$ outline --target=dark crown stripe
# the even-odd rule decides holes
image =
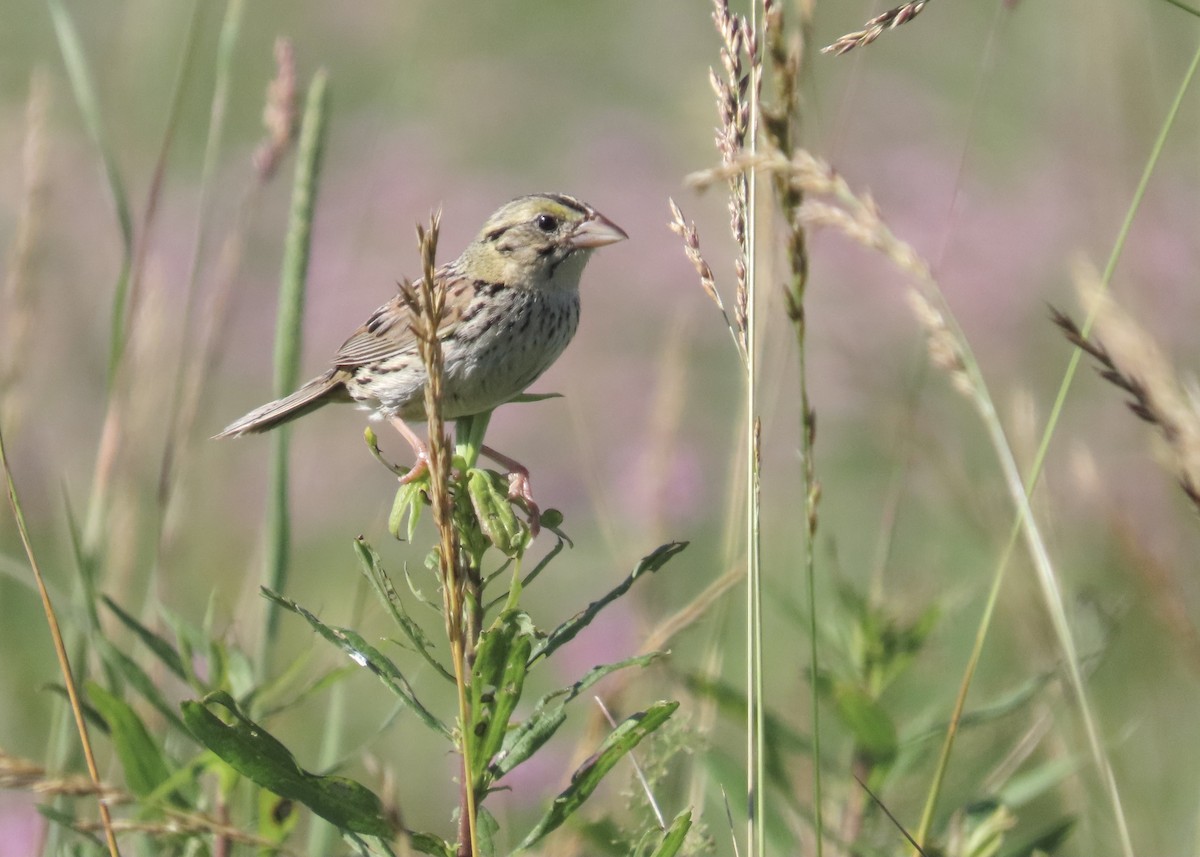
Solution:
[[[548,199],[584,215],[590,215],[591,211],[588,207],[575,198],[566,195],[553,193],[548,193],[544,194],[534,194],[533,198],[540,197]]]

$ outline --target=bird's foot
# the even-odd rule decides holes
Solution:
[[[429,467],[430,457],[427,449],[423,448],[417,451],[417,458],[413,466],[403,475],[399,479],[400,484],[409,484],[425,476],[429,471]]]
[[[540,507],[534,502],[528,469],[519,466],[508,474],[509,489],[508,494],[509,499],[520,503],[525,509],[528,515],[530,532],[531,536],[536,538],[540,531]]]

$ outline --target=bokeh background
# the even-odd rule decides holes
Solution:
[[[201,317],[222,276],[220,257],[249,183],[275,38],[292,39],[301,86],[321,67],[329,71],[333,108],[317,205],[304,331],[304,375],[317,374],[340,342],[418,266],[412,225],[442,208],[442,259],[453,257],[500,202],[534,190],[565,191],[588,201],[627,230],[631,240],[598,253],[585,273],[583,326],[569,351],[533,388],[565,398],[505,408],[494,417],[489,442],[529,464],[541,503],[562,509],[575,545],[528,595],[538,624],[551,626],[602,593],[662,540],[689,539],[692,547],[567,649],[548,688],[599,662],[631,655],[657,625],[738,561],[740,371],[728,334],[668,227],[670,197],[698,224],[702,247],[731,302],[731,253],[723,193],[689,191],[684,176],[715,163],[713,98],[707,79],[719,46],[706,2],[301,4],[268,0],[247,4],[233,68],[225,131],[209,185],[201,182],[223,3],[200,2],[196,53],[150,231],[136,236],[146,256],[131,367],[129,424],[113,470],[103,590],[138,612],[159,603],[251,650],[257,637],[268,441],[206,438],[270,395],[274,311],[292,160],[257,201],[195,427],[180,454],[164,512],[157,482],[186,325]],[[803,87],[803,143],[876,199],[894,231],[926,256],[978,355],[1019,455],[1028,463],[1071,352],[1047,320],[1047,302],[1079,314],[1068,273],[1080,255],[1103,266],[1200,33],[1200,22],[1168,3],[931,3],[915,21],[842,58],[808,54]],[[1012,513],[978,420],[926,360],[895,269],[835,235],[814,237],[809,307],[811,395],[818,413],[817,470],[824,489],[817,554],[824,615],[838,586],[872,587],[895,616],[909,620],[936,604],[942,619],[915,666],[885,699],[901,724],[945,718]],[[1068,402],[1037,503],[1087,651],[1098,653],[1090,679],[1140,852],[1182,854],[1195,844],[1200,750],[1195,519],[1115,391],[1083,372]],[[74,100],[46,4],[5,0],[0,5],[0,254],[9,269],[24,198],[26,111],[33,79],[45,83],[44,201],[27,289],[0,302],[0,354],[15,371],[0,406],[16,478],[49,576],[66,591],[74,581],[65,511],[88,508],[105,410],[110,308],[122,250],[102,165]],[[363,448],[361,412],[331,407],[298,423],[292,442],[294,555],[287,593],[330,621],[389,631],[359,582],[350,540],[365,533],[392,568],[419,567],[424,550],[390,541],[385,529],[394,482]],[[105,137],[141,228],[192,14],[191,3],[69,2],[92,71]],[[803,728],[806,698],[795,348],[778,295],[767,283],[764,311],[765,552],[770,590],[770,706]],[[1182,368],[1196,362],[1200,112],[1194,92],[1185,98],[1116,271],[1115,292]],[[47,741],[57,668],[10,517],[0,517],[0,749],[37,760]],[[950,784],[967,790],[1038,717],[1055,724],[1039,752],[1075,762],[1079,769],[1043,800],[1082,818],[1075,853],[1117,850],[1068,697],[1050,689],[1012,716],[965,738]],[[444,825],[451,762],[404,718],[380,731],[390,703],[375,681],[356,677],[347,734],[397,770],[407,817]],[[973,699],[994,698],[1060,661],[1031,570],[1014,562]],[[738,592],[672,644],[680,665],[697,665],[719,640],[729,681],[740,680]],[[29,794],[0,792],[0,855],[23,854],[38,823]],[[816,4],[812,45],[825,45],[883,8],[860,0]],[[321,700],[281,715],[274,729],[298,748],[320,728]],[[902,819],[914,823],[928,771],[915,770],[883,796]],[[562,784],[552,760],[507,800],[526,813]],[[326,665],[337,659],[296,620],[284,619],[284,647]],[[691,738],[694,753],[740,753],[735,721]],[[405,796],[406,770],[448,773],[428,778]],[[647,686],[626,699],[630,708],[657,697]],[[186,321],[193,263],[196,312]],[[399,458],[405,447],[385,434],[385,447]],[[170,535],[156,552],[160,519]]]

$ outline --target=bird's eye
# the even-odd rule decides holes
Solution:
[[[547,214],[539,214],[535,221],[537,227],[544,232],[549,233],[555,231],[559,225],[559,220],[554,216]]]

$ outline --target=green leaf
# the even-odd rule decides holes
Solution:
[[[411,542],[424,505],[422,491],[428,487],[426,481],[419,479],[413,482],[401,483],[397,490],[388,522],[388,531],[393,537]],[[407,516],[408,525],[404,536],[401,535],[401,528]]]
[[[186,732],[179,717],[150,677],[138,664],[102,637],[95,637],[94,642],[105,663],[115,670],[172,724],[182,731]]]
[[[514,850],[520,851],[530,848],[550,832],[559,827],[593,792],[611,768],[643,739],[665,723],[678,707],[678,702],[659,701],[644,711],[632,715],[617,726],[590,758],[574,772],[569,786],[555,798],[547,812]]]
[[[592,621],[606,606],[625,594],[640,577],[657,571],[673,557],[687,547],[688,542],[672,542],[661,546],[640,561],[633,571],[617,586],[601,598],[591,603],[582,611],[559,626],[534,648],[531,658],[531,663],[539,657],[548,656],[559,647],[572,639]]]
[[[407,612],[390,578],[383,568],[381,559],[376,551],[360,536],[353,544],[364,573],[393,619],[413,645],[417,652],[440,674],[449,681],[454,682],[454,675],[432,655],[433,644],[422,628]]]
[[[527,614],[514,610],[502,613],[490,628],[482,633],[477,647],[470,685],[471,699],[471,723],[466,736],[471,764],[471,779],[478,798],[482,797],[491,778],[487,774],[489,764],[500,748],[508,729],[509,720],[521,696],[533,639],[532,624]]]
[[[548,741],[565,720],[565,705],[603,678],[612,673],[630,666],[645,667],[663,655],[660,651],[593,668],[572,685],[550,693],[538,700],[531,715],[506,734],[501,750],[490,766],[491,780],[499,779],[531,756]]]
[[[289,750],[264,728],[243,715],[233,698],[222,691],[207,695],[203,701],[186,701],[181,705],[186,724],[196,738],[231,767],[260,786],[282,797],[298,801],[329,822],[343,829],[369,835],[390,838],[394,832],[385,817],[382,802],[374,793],[358,782],[340,776],[320,776],[302,770]],[[227,725],[212,712],[218,706],[232,716],[232,723]]]
[[[96,683],[88,681],[86,685],[88,698],[108,727],[110,737],[122,766],[126,782],[131,792],[140,797],[150,794],[170,776],[169,768],[161,750],[151,737],[142,720],[128,703],[112,694]]]
[[[320,635],[340,648],[358,665],[372,671],[387,688],[408,704],[424,723],[448,738],[452,737],[452,731],[434,715],[418,700],[413,689],[408,681],[392,661],[366,642],[358,633],[349,629],[327,626],[314,615],[294,602],[263,587],[262,592],[270,600],[305,619]]]
[[[189,676],[175,647],[167,640],[160,635],[152,631],[107,596],[103,596],[102,600],[106,605],[126,627],[130,629],[155,656],[162,663],[181,680],[188,681]]]
[[[407,831],[406,834],[413,849],[435,857],[455,857],[456,852],[451,844],[434,835],[415,831]]]
[[[502,554],[516,558],[521,556],[529,543],[529,531],[527,526],[517,518],[505,486],[501,486],[499,477],[489,471],[471,468],[467,475],[467,492],[481,532]]]
[[[500,826],[495,817],[481,805],[477,809],[477,821],[476,828],[479,857],[493,857],[496,851],[495,840],[500,830]]]
[[[840,720],[849,730],[860,749],[869,755],[875,764],[886,764],[894,759],[898,745],[895,724],[881,705],[856,686],[844,683],[837,683],[832,694]]]
[[[677,815],[666,832],[662,841],[656,849],[651,853],[650,857],[674,857],[682,846],[692,822],[690,809],[682,812]]]

